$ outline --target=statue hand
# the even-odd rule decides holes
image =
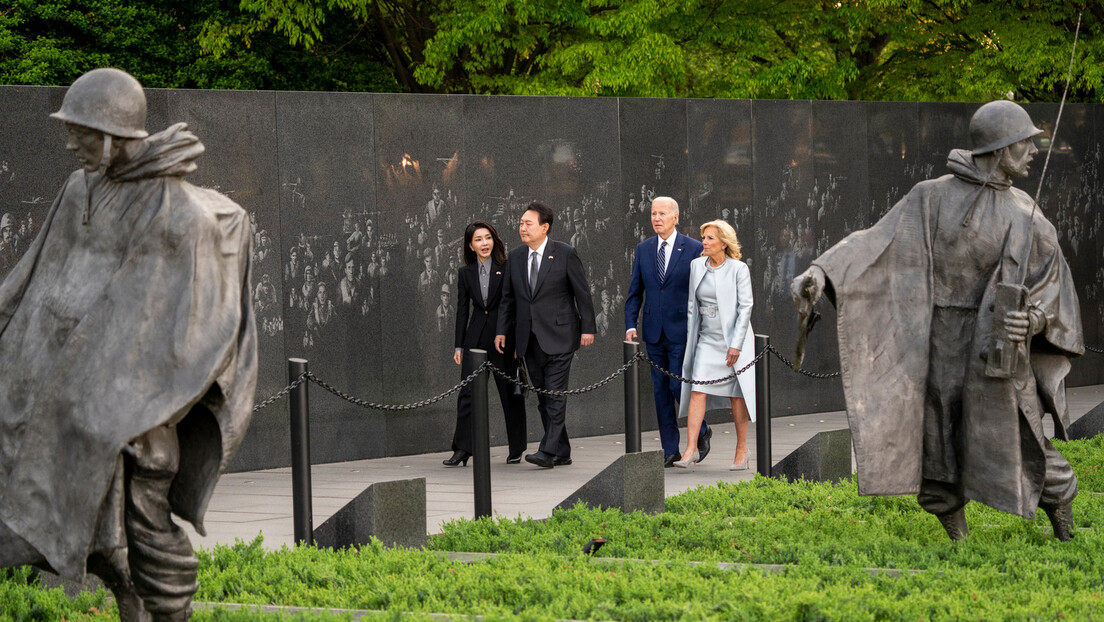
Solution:
[[[1016,343],[1025,341],[1028,336],[1031,322],[1027,311],[1009,311],[1003,319],[1004,327],[1007,333],[1009,341]]]
[[[827,278],[822,268],[813,264],[806,271],[794,278],[791,284],[791,292],[796,308],[810,307],[818,301],[823,293]]]

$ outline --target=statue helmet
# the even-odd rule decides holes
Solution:
[[[15,223],[13,218],[10,213],[4,213],[0,219],[0,232],[4,229],[10,228],[14,228]]]
[[[83,74],[75,80],[66,93],[61,108],[49,117],[97,130],[109,135],[122,138],[143,138],[148,136],[145,126],[147,108],[145,96],[141,84],[127,72],[113,68],[98,68]]]
[[[1041,129],[1035,127],[1028,114],[1020,105],[1008,100],[997,100],[983,105],[974,114],[970,121],[969,128],[973,156],[989,153],[1042,133]]]

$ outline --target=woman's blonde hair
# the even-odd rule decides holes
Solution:
[[[716,228],[719,240],[727,246],[725,250],[727,256],[738,260],[742,259],[741,246],[734,229],[730,224],[722,220],[714,220],[701,225],[700,229],[700,233],[703,237],[707,228]]]

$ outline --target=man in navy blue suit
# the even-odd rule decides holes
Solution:
[[[626,341],[637,339],[637,320],[643,308],[641,331],[649,358],[656,364],[680,376],[687,337],[687,310],[690,262],[702,254],[702,243],[677,232],[679,209],[677,202],[669,197],[656,197],[651,204],[651,223],[657,235],[637,245],[633,261],[631,280],[625,305]],[[651,369],[658,426],[665,457],[665,467],[670,467],[680,456],[680,436],[677,417],[681,384],[653,369]],[[700,460],[704,460],[710,449],[711,429],[703,422],[698,443]]]

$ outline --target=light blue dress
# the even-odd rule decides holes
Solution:
[[[717,290],[717,282],[729,283],[735,278],[727,272],[735,270],[735,262],[726,260],[720,267],[714,267],[706,263],[706,271],[695,292],[701,319],[696,337],[696,355],[693,362],[692,379],[697,380],[715,380],[731,375],[734,369],[725,365],[728,348],[724,333],[724,326],[719,312]],[[693,391],[723,397],[744,397],[736,377],[726,382],[708,385],[693,384]]]

